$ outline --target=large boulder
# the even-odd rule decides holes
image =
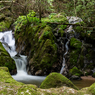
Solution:
[[[51,73],[51,74],[46,77],[46,78],[42,83],[40,87],[41,88],[45,89],[48,88],[54,88],[64,86],[71,87],[75,89],[78,89],[69,79],[62,75],[58,73]]]

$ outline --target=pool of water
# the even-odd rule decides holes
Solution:
[[[84,79],[86,80],[72,80],[72,81],[76,87],[77,86],[79,89],[83,89],[82,88],[91,86],[94,82],[95,84],[95,80],[88,80]]]

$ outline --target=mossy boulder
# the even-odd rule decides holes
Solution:
[[[14,60],[12,59],[8,53],[4,48],[2,45],[1,41],[0,44],[0,66],[7,67],[8,67],[9,71],[14,70],[16,68]]]
[[[42,83],[40,87],[41,88],[45,89],[48,88],[54,88],[64,86],[71,87],[75,89],[78,89],[69,79],[62,75],[58,73],[51,73],[51,75],[50,73]]]
[[[82,74],[82,73],[77,67],[73,67],[73,68],[69,70],[69,73],[72,75],[79,76],[79,78]]]
[[[31,91],[33,95],[39,95],[37,91],[36,90],[37,87],[34,85],[26,85],[22,83],[15,81],[11,76],[8,70],[8,68],[4,67],[0,67],[0,95],[10,95],[8,94],[12,95],[16,94],[14,95],[21,95],[22,93],[25,94],[29,95],[29,94]]]

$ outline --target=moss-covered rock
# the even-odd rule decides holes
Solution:
[[[59,31],[57,32],[62,38],[65,33],[65,31],[64,31],[67,27],[67,25],[59,25],[54,29],[54,33],[55,31]]]
[[[80,49],[82,44],[79,40],[75,38],[71,38],[70,42],[70,46],[71,48]]]
[[[54,88],[64,86],[71,87],[75,89],[77,89],[77,87],[68,79],[64,76],[58,73],[51,73],[51,74],[46,77],[46,78],[42,83],[40,87],[41,88],[45,89],[48,88]]]
[[[51,13],[48,18],[42,18],[42,22],[51,23],[68,23],[67,19],[65,15],[65,13],[61,13],[55,14],[57,13]]]
[[[70,55],[70,59],[69,59],[71,67],[72,66],[77,66],[77,62],[81,49],[82,44],[79,40],[75,38],[71,38],[70,43],[71,50]]]
[[[73,68],[69,70],[69,72],[71,75],[75,75],[80,77],[82,74],[82,73],[77,67],[73,67]]]
[[[22,83],[15,81],[11,76],[8,70],[8,68],[4,67],[0,67],[0,94],[3,95],[1,94],[6,95],[10,95],[8,94],[12,95],[16,94],[14,95],[21,95],[22,93],[25,94],[30,95],[28,94],[32,92],[33,94],[34,95],[39,95],[37,93],[39,92],[36,92],[36,88],[38,88],[34,85],[25,85]]]
[[[1,41],[0,44],[0,66],[4,66],[9,68],[9,71],[14,70],[16,68],[14,60],[12,59],[8,53],[4,48],[2,45]]]
[[[12,18],[11,17],[7,17],[3,12],[1,15],[0,13],[0,32],[5,31],[9,29],[12,23]]]

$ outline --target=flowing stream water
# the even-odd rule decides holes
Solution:
[[[17,53],[15,49],[15,38],[13,36],[12,31],[8,31],[4,32],[0,32],[0,41],[3,45],[4,47],[10,55],[14,60],[16,65],[17,70],[17,74],[12,76],[14,79],[20,82],[26,83],[29,84],[34,84],[39,86],[41,83],[46,77],[42,76],[38,76],[28,75],[26,70],[27,60],[27,56],[21,55],[17,56]]]

